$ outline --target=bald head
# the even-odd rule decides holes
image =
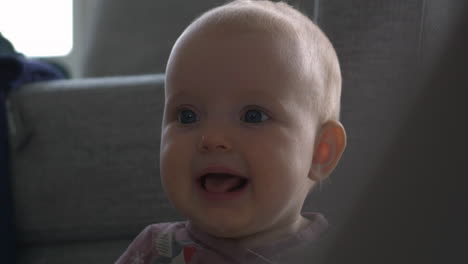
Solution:
[[[269,39],[270,43],[277,48],[276,52],[282,63],[287,64],[284,68],[290,71],[292,78],[296,78],[308,83],[307,91],[304,91],[304,98],[308,98],[306,103],[317,113],[319,124],[329,120],[339,120],[341,85],[341,75],[336,54],[329,40],[317,26],[307,17],[287,4],[282,2],[276,3],[265,1],[238,0],[208,11],[195,20],[183,33],[177,41],[171,53],[165,74],[171,75],[175,58],[183,53],[185,48],[202,38],[210,38],[214,41],[221,38],[227,38],[242,35],[263,36]]]

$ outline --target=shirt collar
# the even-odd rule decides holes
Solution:
[[[190,220],[186,222],[187,231],[192,240],[205,248],[207,248],[216,252],[227,258],[236,260],[238,262],[242,263],[249,258],[258,258],[265,257],[269,259],[274,258],[278,255],[286,250],[306,245],[318,239],[319,235],[329,226],[324,216],[318,213],[308,212],[303,212],[302,215],[306,218],[310,220],[311,224],[299,231],[284,238],[249,250],[241,246],[236,240],[231,239],[215,237],[199,229],[192,224]]]

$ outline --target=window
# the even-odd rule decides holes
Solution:
[[[14,46],[15,50],[29,57],[40,57],[63,56],[67,55],[72,50],[73,44],[73,19],[72,15],[73,9],[73,0],[0,0],[0,31],[4,37],[8,39]]]

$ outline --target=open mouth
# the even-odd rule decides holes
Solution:
[[[201,185],[202,189],[208,192],[217,193],[235,192],[236,191],[241,190],[246,187],[248,183],[248,179],[234,175],[225,173],[209,173],[201,176],[199,180],[199,184]]]

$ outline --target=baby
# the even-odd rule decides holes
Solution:
[[[284,2],[238,0],[208,11],[189,25],[174,45],[167,64],[165,88],[165,107],[162,128],[160,156],[161,179],[166,193],[172,204],[188,221],[150,225],[137,236],[116,263],[278,263],[285,251],[315,240],[328,224],[321,214],[301,211],[305,199],[314,186],[329,175],[337,164],[346,146],[346,133],[339,120],[341,85],[341,75],[336,54],[329,40],[311,20]]]

